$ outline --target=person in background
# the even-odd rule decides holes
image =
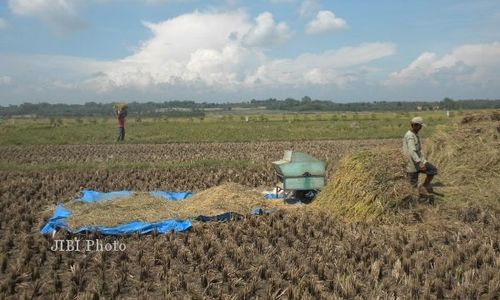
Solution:
[[[117,142],[123,142],[125,137],[125,118],[127,115],[127,109],[122,107],[121,108],[117,108],[115,111],[115,115],[116,115],[118,122],[118,133]]]
[[[437,168],[426,160],[423,155],[420,139],[418,133],[425,125],[421,117],[416,117],[412,119],[410,124],[411,128],[404,136],[403,143],[403,152],[407,159],[407,165],[406,169],[408,176],[408,178],[412,186],[417,187],[419,175],[421,173],[425,173],[426,177],[422,185],[418,189],[420,196],[429,197],[433,191],[431,184],[434,176],[438,174]]]

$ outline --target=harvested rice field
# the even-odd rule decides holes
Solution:
[[[451,133],[442,132],[437,141],[424,141],[424,146],[431,146],[437,166],[448,172],[436,177],[436,191],[442,194],[432,202],[414,200],[394,203],[390,218],[377,218],[387,210],[363,198],[363,208],[377,212],[361,218],[337,218],[337,206],[352,216],[352,205],[334,206],[335,201],[355,201],[348,197],[356,194],[331,188],[336,184],[334,176],[347,180],[356,153],[377,153],[376,149],[400,149],[400,140],[315,141],[285,142],[167,144],[163,145],[88,145],[0,146],[0,298],[41,298],[93,299],[104,298],[243,299],[301,299],[396,298],[407,299],[436,298],[497,299],[500,292],[500,243],[499,200],[493,183],[498,179],[498,158],[472,159],[468,151],[469,161],[490,173],[477,173],[473,183],[462,178],[463,170],[450,164],[468,148],[447,147],[445,155],[439,155]],[[214,213],[227,209],[244,211],[256,203],[265,204],[267,200],[254,198],[260,191],[272,189],[276,181],[270,162],[281,159],[286,149],[306,152],[326,162],[329,185],[318,196],[319,201],[293,209],[279,206],[273,214],[260,216],[245,214],[242,220],[223,222],[194,222],[189,230],[177,233],[112,236],[90,233],[71,234],[61,230],[52,235],[41,235],[39,231],[57,202],[68,205],[83,188],[105,192],[123,190],[146,192],[156,190],[194,192],[193,200],[205,201],[206,206],[187,207],[188,211],[209,210]],[[487,153],[494,155],[498,122],[471,120],[462,131],[472,136],[464,142],[490,141],[474,148],[483,157]],[[385,180],[394,171],[377,169],[351,188],[363,189],[378,197],[394,197],[390,189],[369,189],[374,183],[369,176]],[[220,198],[238,199],[238,205],[227,208],[214,206]],[[385,162],[376,158],[372,160],[355,160],[360,169]],[[80,241],[80,251],[68,250],[71,241]],[[95,207],[106,217],[105,207]],[[334,197],[336,192],[342,192],[342,198]],[[162,204],[150,210],[158,212]],[[473,193],[464,193],[463,186]]]

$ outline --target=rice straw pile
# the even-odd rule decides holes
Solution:
[[[347,221],[357,221],[361,220],[372,221],[389,217],[401,207],[405,207],[417,197],[416,191],[412,188],[407,179],[405,170],[406,160],[400,149],[378,148],[378,149],[362,151],[348,156],[342,159],[332,178],[311,205],[331,213],[335,217],[339,217]]]
[[[196,194],[188,199],[177,201],[170,201],[157,197],[152,196],[148,193],[136,193],[129,197],[124,197],[90,203],[73,201],[64,205],[73,213],[67,220],[68,225],[73,228],[92,225],[111,226],[130,222],[136,220],[148,222],[153,222],[172,218],[183,219],[194,218],[201,215],[212,216],[228,212],[232,212],[246,215],[250,213],[252,208],[257,207],[264,209],[284,207],[283,201],[277,200],[267,200],[257,191],[235,183],[227,183]]]
[[[465,116],[453,125],[452,130],[441,129],[437,131],[427,145],[429,160],[438,167],[440,171],[439,178],[444,182],[446,186],[455,187],[457,195],[477,199],[486,197],[500,202],[500,111],[494,111],[489,113],[473,114]]]
[[[474,114],[465,116],[451,127],[444,127],[437,130],[430,140],[424,143],[424,155],[439,169],[439,173],[433,183],[439,183],[446,201],[468,200],[481,201],[489,206],[499,208],[500,202],[500,111],[495,111],[488,113]],[[405,170],[406,160],[400,149],[377,149],[357,153],[344,158],[340,163],[331,180],[314,201],[312,205],[328,212],[347,221],[365,220],[369,221],[391,219],[400,208],[404,208],[417,198],[417,192],[408,183]]]

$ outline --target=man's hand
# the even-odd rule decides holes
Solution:
[[[420,161],[422,162],[419,162],[419,171],[425,172],[424,171],[426,170],[426,166],[425,166],[424,162]]]

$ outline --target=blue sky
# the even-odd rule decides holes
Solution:
[[[491,0],[461,1],[388,1],[257,0],[253,1],[141,0],[0,0],[0,106],[28,102],[70,103],[126,101],[151,101],[188,100],[218,102],[247,101],[251,99],[284,98],[291,97],[299,99],[306,95],[316,99],[332,100],[337,102],[370,101],[440,100],[446,97],[458,99],[483,98],[500,98],[500,2]]]

